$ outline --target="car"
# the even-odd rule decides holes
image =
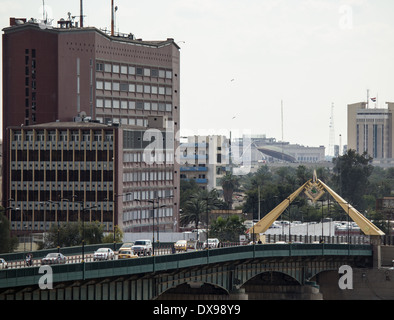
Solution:
[[[118,259],[136,258],[139,256],[135,254],[131,248],[120,248],[118,254]]]
[[[175,250],[178,251],[187,251],[188,245],[187,240],[178,240],[174,245]]]
[[[7,269],[8,267],[8,263],[2,258],[0,258],[0,269]]]
[[[218,248],[219,246],[219,240],[216,238],[208,238],[208,241],[205,241],[203,245],[203,248]]]
[[[113,260],[115,255],[114,254],[113,250],[109,248],[99,248],[98,250],[94,252],[93,259],[94,261],[105,260]]]
[[[132,247],[133,252],[138,255],[151,255],[153,250],[152,243],[150,240],[136,240],[134,243],[134,245]]]
[[[119,251],[123,249],[125,249],[132,248],[132,247],[134,244],[134,242],[126,242],[128,243],[123,243],[121,247],[120,246]]]
[[[58,264],[65,264],[67,260],[67,258],[61,253],[48,253],[41,261],[41,265]]]

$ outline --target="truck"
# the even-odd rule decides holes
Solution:
[[[145,240],[137,240],[135,241],[133,247],[132,245],[132,249],[135,254],[140,256],[141,255],[145,256],[146,255],[152,255],[153,247],[152,249],[152,244],[151,240],[147,240],[143,239]]]

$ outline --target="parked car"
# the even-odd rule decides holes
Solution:
[[[174,245],[176,251],[187,251],[188,245],[187,240],[178,240]]]
[[[203,248],[218,248],[219,246],[219,240],[216,238],[208,238],[208,241],[205,241],[203,244]]]
[[[0,258],[0,269],[7,269],[8,267],[8,263],[2,258]]]
[[[118,254],[118,259],[136,258],[139,256],[135,254],[131,248],[120,248]]]
[[[132,247],[133,252],[138,255],[151,255],[153,250],[152,244],[150,240],[139,240],[135,241],[133,246]]]
[[[67,258],[61,253],[48,253],[41,261],[41,265],[58,264],[65,264],[67,260]]]
[[[109,248],[99,248],[98,250],[94,252],[93,259],[94,261],[105,260],[113,260],[115,255],[114,254],[113,250]]]

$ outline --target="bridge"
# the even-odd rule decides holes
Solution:
[[[174,300],[196,299],[201,300],[214,299],[227,300],[260,299],[263,286],[274,286],[285,292],[288,287],[293,294],[298,291],[298,298],[311,299],[320,295],[316,281],[319,274],[328,271],[338,272],[339,266],[346,265],[356,268],[371,268],[373,263],[373,246],[364,244],[306,244],[291,243],[287,244],[264,244],[246,245],[166,255],[120,260],[53,265],[49,271],[36,267],[0,270],[0,300]]]

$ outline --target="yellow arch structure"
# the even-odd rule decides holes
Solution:
[[[248,231],[248,233],[255,234],[264,233],[278,218],[298,195],[303,191],[314,202],[318,200],[323,195],[325,190],[329,193],[342,208],[360,228],[364,234],[378,236],[384,235],[385,234],[363,215],[347,202],[320,180],[316,176],[316,171],[312,179],[308,181],[294,192],[271,211],[252,227]]]

